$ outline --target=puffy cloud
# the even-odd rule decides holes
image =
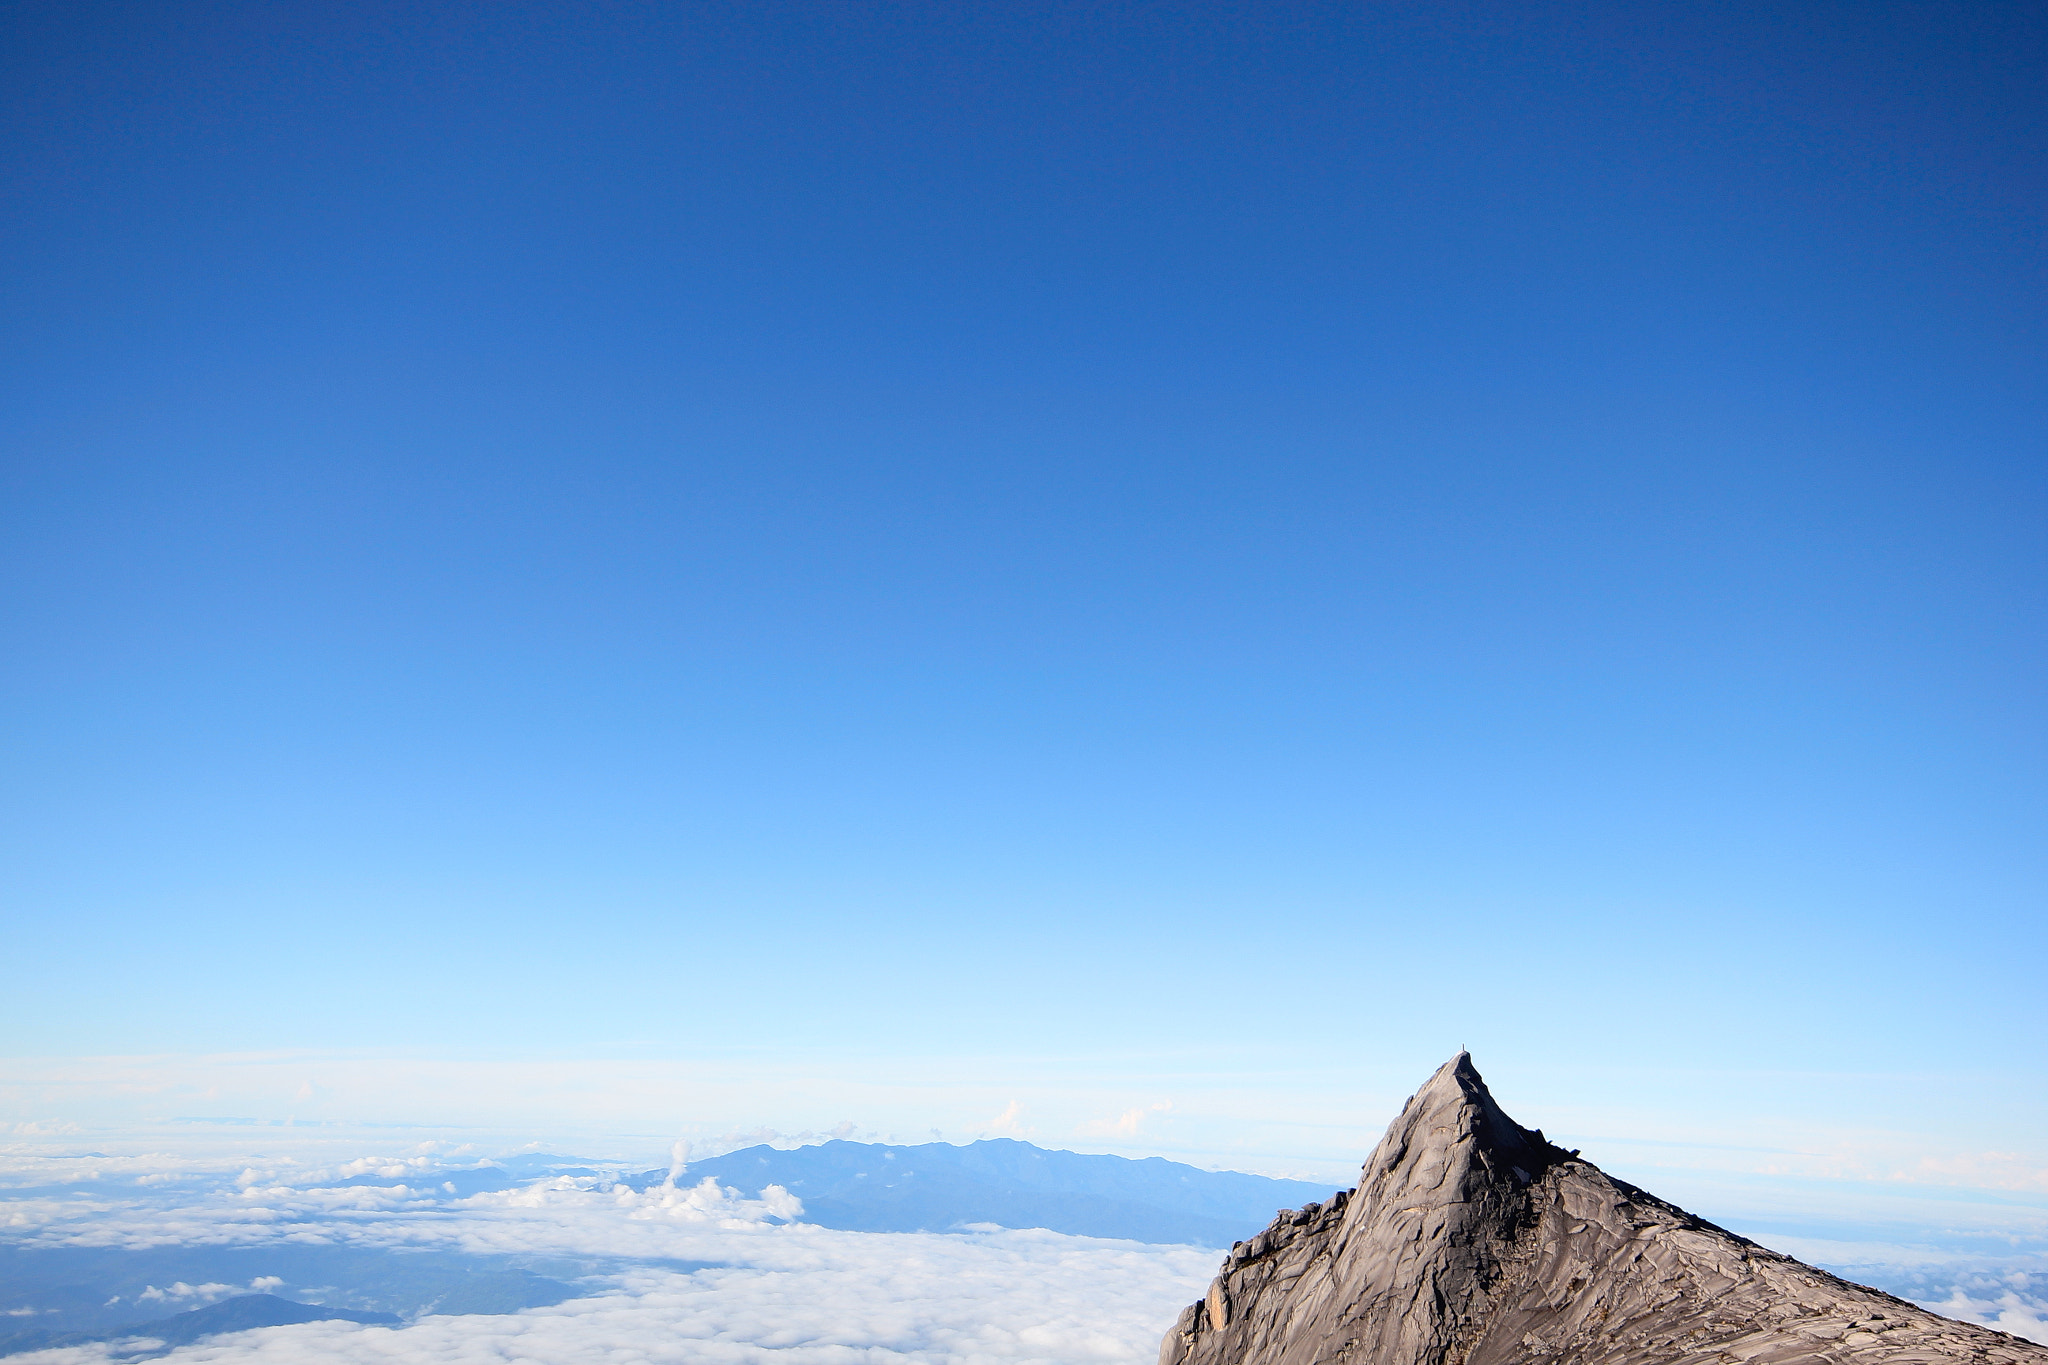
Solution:
[[[1922,1304],[1934,1311],[1965,1321],[1977,1323],[2048,1345],[2048,1291],[2048,1276],[2017,1275],[2007,1277],[2008,1283],[1990,1285],[1973,1294],[1973,1286],[1956,1285],[1946,1299]]]
[[[208,1283],[196,1286],[180,1281],[166,1288],[151,1285],[136,1297],[138,1302],[155,1301],[163,1302],[182,1301],[194,1301],[203,1304],[236,1291],[236,1286],[223,1283]]]
[[[1177,1308],[1198,1295],[1214,1257],[1185,1249],[1149,1248],[1041,1233],[1008,1232],[985,1236],[839,1233],[810,1238],[802,1267],[727,1267],[686,1274],[657,1268],[630,1272],[613,1292],[508,1316],[429,1317],[399,1329],[318,1323],[240,1333],[172,1352],[166,1362],[347,1362],[351,1365],[438,1365],[442,1362],[515,1359],[543,1365],[602,1359],[819,1365],[885,1365],[889,1362],[1112,1362],[1149,1360]],[[22,1365],[94,1365],[117,1358],[120,1347],[108,1344],[22,1355]]]
[[[437,1245],[468,1250],[725,1262],[693,1273],[645,1265],[608,1277],[591,1297],[506,1316],[427,1317],[399,1330],[323,1322],[241,1333],[173,1351],[171,1362],[338,1362],[425,1365],[481,1359],[517,1359],[541,1364],[615,1358],[799,1365],[886,1365],[890,1362],[1148,1361],[1178,1307],[1197,1297],[1213,1270],[1214,1252],[1011,1230],[978,1235],[853,1233],[768,1221],[800,1211],[800,1203],[776,1188],[753,1200],[707,1179],[694,1186],[604,1191],[559,1181],[474,1198],[425,1220],[397,1212],[334,1223],[225,1224],[236,1240],[296,1240],[309,1235],[363,1245]],[[25,1365],[101,1365],[129,1348],[106,1344],[23,1355]],[[229,1286],[208,1284],[156,1292],[191,1299]],[[204,1210],[163,1211],[173,1220],[204,1218]]]
[[[1778,1237],[1767,1244],[1808,1262],[1913,1301],[1946,1316],[1991,1327],[2048,1344],[2048,1256],[2019,1249],[2029,1241],[2038,1247],[2041,1238],[2006,1238],[2014,1254],[1986,1255],[1982,1239],[1969,1238],[1976,1248],[1868,1241],[1858,1242]]]
[[[1113,1119],[1102,1119],[1086,1121],[1077,1126],[1076,1132],[1083,1135],[1130,1139],[1139,1136],[1142,1124],[1149,1114],[1165,1112],[1173,1108],[1169,1101],[1154,1102],[1149,1108],[1132,1107]]]
[[[335,1177],[344,1179],[367,1175],[396,1179],[411,1175],[415,1176],[438,1170],[441,1166],[430,1154],[407,1158],[363,1157],[340,1164],[334,1170]]]
[[[321,1322],[228,1335],[169,1353],[172,1362],[361,1362],[412,1365],[515,1359],[542,1365],[612,1358],[795,1365],[888,1365],[892,1362],[1149,1362],[1179,1306],[1198,1297],[1214,1267],[1214,1252],[1002,1229],[973,1234],[876,1234],[835,1231],[801,1223],[802,1201],[778,1186],[749,1195],[707,1178],[632,1190],[599,1177],[561,1176],[458,1200],[415,1195],[461,1157],[431,1154],[323,1156],[317,1163],[275,1147],[220,1164],[203,1186],[124,1186],[118,1198],[92,1193],[0,1204],[23,1218],[16,1243],[123,1248],[317,1243],[587,1259],[609,1269],[586,1283],[590,1296],[512,1315],[427,1317],[397,1330]],[[132,1341],[21,1355],[24,1365],[106,1365],[130,1352]],[[224,1283],[179,1284],[153,1290],[166,1314],[241,1291]],[[381,1179],[395,1165],[407,1173],[393,1186],[337,1186],[323,1182],[365,1175]],[[251,1291],[281,1287],[275,1277],[258,1277]],[[691,1273],[674,1268],[680,1262],[711,1266]]]
[[[1016,1135],[1022,1135],[1030,1130],[1021,1123],[1022,1108],[1019,1101],[1012,1098],[1001,1113],[980,1125],[980,1131]]]
[[[801,1200],[775,1186],[752,1195],[687,1175],[688,1146],[665,1153],[674,1180],[640,1192],[614,1186],[603,1176],[557,1176],[501,1191],[452,1198],[442,1178],[483,1164],[475,1147],[318,1130],[195,1131],[190,1150],[161,1151],[163,1136],[0,1151],[0,1181],[23,1188],[25,1197],[0,1202],[0,1220],[13,1244],[126,1248],[316,1244],[577,1259],[602,1263],[584,1298],[508,1316],[429,1317],[398,1330],[332,1323],[259,1330],[172,1352],[173,1362],[389,1362],[416,1365],[475,1360],[777,1362],[781,1365],[891,1365],[895,1362],[1149,1361],[1174,1313],[1200,1294],[1214,1268],[1213,1252],[995,1229],[963,1234],[860,1234],[803,1225]],[[2044,1340],[2048,1286],[2038,1255],[1988,1267],[1966,1249],[1996,1239],[2016,1251],[2042,1245],[2048,1222],[2038,1208],[1945,1201],[1925,1209],[1893,1200],[1919,1227],[1948,1229],[1945,1246],[1769,1238],[1770,1244],[1957,1316]],[[257,1266],[156,1290],[163,1314],[205,1303]],[[36,1365],[103,1365],[118,1353],[99,1345],[19,1357]],[[1135,1127],[1156,1110],[1132,1109],[1098,1123]],[[1019,1128],[1024,1105],[1013,1101],[994,1122]],[[265,1275],[252,1289],[291,1288]],[[390,1184],[337,1185],[364,1176]],[[688,1274],[676,1262],[714,1265]]]

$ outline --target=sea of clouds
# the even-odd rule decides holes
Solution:
[[[1179,1307],[1200,1295],[1218,1260],[1216,1251],[987,1227],[945,1234],[849,1233],[803,1224],[800,1202],[777,1188],[751,1194],[687,1178],[636,1193],[599,1175],[547,1177],[520,1188],[451,1198],[441,1177],[476,1167],[466,1152],[379,1153],[321,1165],[271,1144],[232,1171],[168,1151],[65,1153],[16,1144],[0,1165],[19,1195],[0,1204],[0,1225],[14,1247],[144,1249],[167,1247],[323,1245],[581,1259],[604,1267],[576,1283],[585,1294],[553,1307],[494,1315],[427,1316],[397,1328],[325,1322],[244,1331],[169,1352],[167,1361],[415,1362],[772,1361],[795,1365],[885,1365],[889,1362],[1148,1362]],[[257,1284],[150,1285],[164,1315],[253,1289],[293,1294],[269,1276]],[[29,1352],[8,1358],[24,1365],[82,1365],[123,1359],[149,1343],[132,1340]],[[338,1185],[366,1174],[391,1184]]]
[[[463,1195],[461,1179],[493,1170],[490,1153],[459,1143],[287,1129],[191,1131],[128,1136],[19,1133],[0,1157],[0,1237],[12,1249],[280,1248],[316,1246],[574,1262],[572,1299],[511,1313],[420,1316],[398,1327],[323,1322],[239,1332],[169,1351],[166,1361],[415,1362],[778,1362],[782,1365],[889,1365],[893,1362],[1149,1362],[1179,1307],[1199,1297],[1219,1260],[1216,1251],[987,1227],[942,1233],[854,1233],[806,1225],[800,1201],[779,1188],[742,1192],[677,1170],[670,1182],[637,1192],[613,1180],[630,1162],[584,1174],[541,1175],[518,1187]],[[2031,1245],[2006,1256],[1896,1243],[1870,1246],[1779,1236],[1766,1243],[1916,1299],[1947,1314],[2048,1342],[2048,1265]],[[289,1284],[256,1263],[252,1279],[152,1282],[134,1301],[157,1317],[251,1291],[321,1302],[312,1287]],[[15,1354],[21,1365],[99,1365],[133,1358],[151,1343],[132,1339]]]

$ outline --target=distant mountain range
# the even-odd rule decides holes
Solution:
[[[1327,1199],[1339,1186],[1206,1170],[1154,1157],[1142,1160],[1050,1150],[1012,1139],[989,1139],[962,1146],[939,1143],[903,1146],[836,1141],[786,1150],[763,1145],[688,1164],[677,1183],[691,1185],[709,1176],[750,1196],[778,1184],[803,1202],[802,1222],[856,1231],[954,1231],[980,1223],[1149,1242],[1225,1247],[1260,1230],[1280,1210]],[[626,1178],[627,1185],[642,1190],[668,1180],[667,1169]]]

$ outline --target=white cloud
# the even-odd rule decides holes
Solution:
[[[801,1200],[775,1185],[752,1197],[708,1178],[633,1190],[590,1177],[560,1177],[458,1200],[413,1198],[412,1189],[474,1157],[338,1153],[318,1134],[288,1149],[274,1142],[216,1153],[212,1178],[150,1188],[124,1183],[122,1196],[23,1200],[4,1205],[31,1244],[128,1247],[323,1243],[460,1252],[606,1258],[612,1264],[655,1261],[713,1263],[710,1270],[633,1269],[592,1284],[593,1296],[512,1316],[433,1317],[396,1331],[325,1322],[236,1334],[172,1353],[173,1361],[412,1364],[512,1358],[541,1364],[613,1358],[830,1365],[984,1361],[1149,1362],[1179,1306],[1197,1297],[1214,1268],[1214,1252],[999,1229],[979,1234],[862,1234],[803,1225]],[[235,1291],[225,1284],[157,1287],[149,1304],[171,1312]],[[99,1365],[119,1355],[110,1345],[22,1356],[41,1365]],[[409,1173],[394,1186],[334,1187],[342,1171],[379,1175],[395,1165]],[[122,1168],[190,1170],[194,1161],[158,1153]],[[276,1277],[262,1277],[250,1289],[280,1288]]]
[[[1214,1253],[994,1229],[981,1235],[857,1234],[780,1221],[802,1217],[802,1201],[774,1186],[754,1197],[687,1175],[642,1192],[608,1187],[604,1177],[558,1177],[515,1189],[453,1200],[441,1181],[527,1142],[530,1133],[485,1142],[460,1133],[422,1142],[419,1131],[193,1127],[0,1145],[0,1184],[71,1189],[0,1202],[0,1220],[15,1243],[123,1248],[307,1243],[616,1260],[714,1262],[724,1268],[689,1274],[648,1268],[592,1283],[593,1297],[509,1317],[433,1318],[395,1332],[328,1323],[269,1329],[178,1351],[176,1362],[399,1362],[626,1359],[881,1365],[903,1362],[1151,1360],[1160,1334],[1214,1271]],[[1936,1310],[2040,1339],[2048,1310],[2048,1280],[2022,1252],[2048,1244],[2048,1210],[2012,1200],[1923,1202],[1888,1185],[1849,1189],[1788,1186],[1840,1241],[1765,1236],[1770,1245],[1927,1302]],[[537,1150],[608,1154],[595,1169],[660,1170],[738,1139],[787,1141],[795,1134],[732,1133],[671,1148],[667,1135],[606,1165],[618,1148],[548,1145]],[[1730,1182],[1687,1189],[1652,1186],[1711,1215],[1756,1196],[1756,1189]],[[149,1306],[171,1313],[236,1289],[212,1283],[159,1288]],[[1094,1110],[1103,1129],[1138,1131],[1165,1107],[1115,1109],[1121,1095]],[[95,1365],[112,1357],[97,1346],[21,1359],[48,1365]],[[1840,1222],[1844,1209],[1871,1210],[1880,1199],[1893,1223],[1866,1231]],[[982,1130],[1022,1130],[1029,1095],[1012,1100]],[[1986,1270],[1970,1247],[2009,1243],[2017,1260]],[[389,1183],[351,1187],[334,1183],[358,1175]],[[262,1276],[249,1289],[292,1289]]]
[[[208,1302],[235,1291],[236,1287],[222,1283],[208,1283],[196,1286],[180,1281],[164,1288],[151,1285],[136,1297],[138,1302],[153,1301],[167,1302],[193,1300],[203,1303]]]
[[[1014,1135],[1021,1135],[1029,1131],[1021,1122],[1022,1107],[1019,1101],[1012,1098],[1001,1113],[980,1125],[980,1131]]]
[[[962,1362],[1146,1362],[1180,1306],[1198,1296],[1214,1267],[1215,1253],[1017,1230],[981,1234],[866,1234],[766,1221],[801,1211],[799,1202],[776,1187],[751,1200],[708,1179],[690,1187],[604,1191],[561,1181],[477,1197],[428,1222],[385,1214],[335,1225],[310,1208],[279,1209],[276,1223],[216,1222],[214,1232],[238,1242],[318,1239],[364,1245],[433,1245],[476,1252],[564,1253],[724,1262],[692,1274],[654,1268],[628,1270],[595,1296],[509,1316],[430,1317],[398,1330],[322,1322],[236,1334],[170,1353],[169,1362],[435,1365],[481,1359],[514,1359],[545,1365],[601,1359],[825,1365]],[[23,1355],[23,1365],[96,1365],[118,1358],[115,1346],[101,1345]],[[196,1233],[209,1209],[161,1210],[158,1232]],[[195,1299],[231,1287],[211,1284],[156,1290],[157,1297]],[[131,1238],[153,1211],[121,1211]],[[90,1233],[89,1225],[67,1229],[74,1244]]]
[[[334,1169],[335,1177],[345,1179],[361,1175],[370,1175],[396,1179],[436,1171],[441,1167],[430,1154],[401,1159],[362,1157],[342,1164]]]
[[[1077,1125],[1076,1132],[1083,1135],[1130,1139],[1139,1136],[1143,1122],[1150,1114],[1170,1111],[1173,1105],[1166,1101],[1158,1101],[1147,1107],[1132,1107],[1113,1119],[1089,1120]]]
[[[2025,1293],[2010,1287],[1992,1295],[1974,1296],[1958,1285],[1944,1301],[1923,1302],[1925,1307],[1948,1316],[1984,1325],[2048,1345],[2048,1297]]]
[[[809,1238],[800,1274],[786,1268],[732,1267],[688,1274],[652,1269],[629,1274],[615,1292],[509,1316],[432,1317],[400,1330],[322,1322],[242,1333],[172,1352],[167,1362],[347,1362],[351,1365],[426,1365],[483,1359],[513,1359],[547,1365],[605,1359],[794,1365],[887,1365],[891,1362],[1114,1362],[1150,1360],[1175,1311],[1198,1294],[1212,1268],[1213,1255],[1014,1231],[986,1236],[842,1233]],[[110,1345],[23,1355],[22,1365],[95,1365],[116,1356]]]

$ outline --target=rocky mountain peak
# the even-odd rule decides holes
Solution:
[[[2048,1349],[1991,1330],[1956,1322],[1776,1254],[1615,1179],[1506,1116],[1463,1051],[1444,1064],[1405,1105],[1367,1160],[1356,1189],[1299,1210],[1285,1210],[1263,1231],[1234,1247],[1204,1299],[1184,1310],[1161,1344],[1160,1365],[1692,1365],[1968,1361],[1975,1365],[2048,1365]]]
[[[1571,1159],[1572,1154],[1552,1146],[1539,1131],[1522,1128],[1499,1107],[1464,1051],[1440,1067],[1403,1108],[1369,1158],[1362,1172],[1358,1218],[1367,1207],[1385,1211],[1395,1206],[1433,1209],[1467,1205],[1504,1182],[1510,1187],[1525,1186],[1558,1161]]]

